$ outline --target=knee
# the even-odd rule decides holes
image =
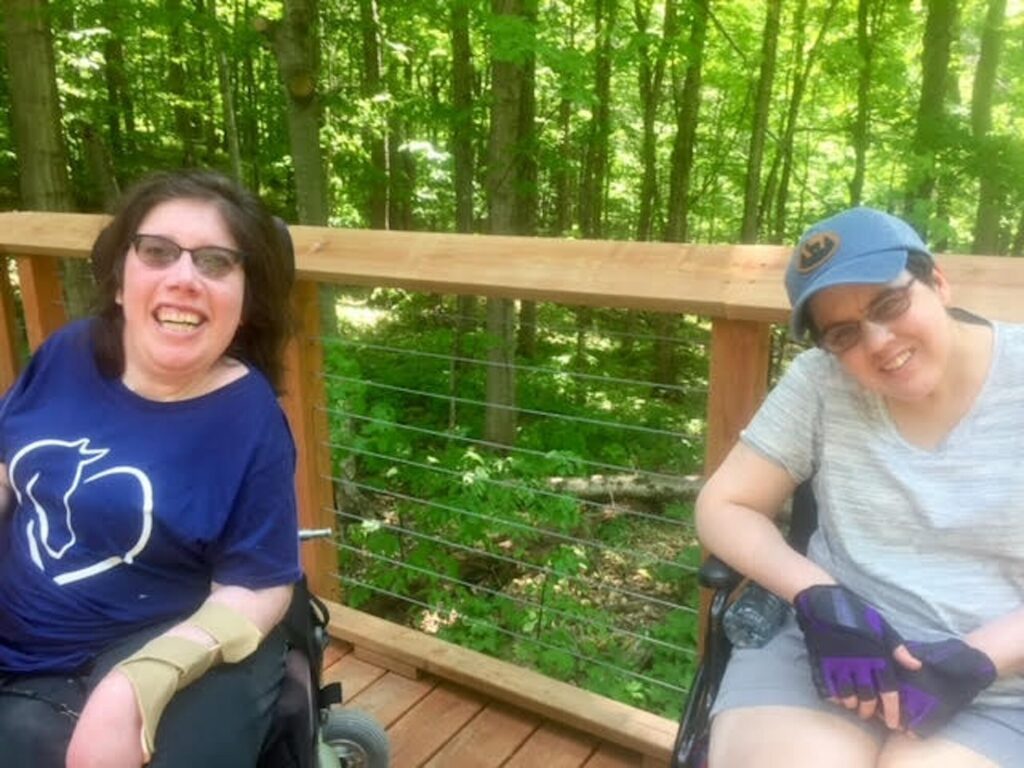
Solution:
[[[48,702],[5,695],[0,697],[0,745],[4,755],[0,762],[5,765],[31,765],[40,768],[63,768],[65,753],[75,724],[71,713],[63,713]]]

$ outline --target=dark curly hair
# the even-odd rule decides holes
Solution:
[[[130,189],[121,200],[112,220],[98,235],[91,252],[91,266],[97,289],[96,312],[93,335],[97,366],[106,377],[120,377],[125,367],[123,341],[124,314],[116,299],[122,284],[127,251],[140,223],[153,208],[168,201],[183,199],[210,202],[216,206],[244,258],[242,262],[245,276],[242,321],[225,353],[254,367],[265,375],[276,391],[280,392],[283,369],[283,350],[291,330],[289,297],[294,277],[294,259],[287,227],[269,213],[257,197],[221,173],[200,170],[156,173],[145,178]]]

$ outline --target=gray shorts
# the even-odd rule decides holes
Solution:
[[[880,722],[860,720],[855,714],[819,698],[812,680],[802,635],[791,616],[777,635],[762,649],[736,649],[733,653],[712,711],[712,716],[726,710],[762,706],[790,706],[820,711],[846,717],[877,736],[880,743],[885,737],[886,729]],[[956,715],[937,735],[966,747],[1005,768],[1019,768],[1024,752],[1024,708],[991,706],[975,703]]]

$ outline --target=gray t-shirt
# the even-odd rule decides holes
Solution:
[[[881,397],[860,387],[828,353],[815,349],[799,354],[741,436],[744,443],[787,470],[798,483],[812,476],[819,512],[819,527],[811,539],[808,555],[840,583],[874,603],[906,639],[927,641],[963,635],[989,621],[1024,605],[1024,385],[1024,326],[994,324],[993,360],[985,382],[969,412],[935,449],[922,449],[907,442],[897,430]],[[998,681],[978,699],[1002,706],[1024,704],[1024,675]]]

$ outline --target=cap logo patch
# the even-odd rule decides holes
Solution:
[[[803,273],[813,271],[826,262],[838,251],[841,241],[839,235],[834,232],[821,232],[810,237],[800,248],[798,270]]]

